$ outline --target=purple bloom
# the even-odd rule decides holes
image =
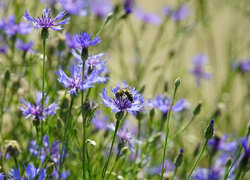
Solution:
[[[203,68],[203,66],[207,63],[208,59],[207,55],[203,54],[198,54],[194,56],[192,61],[194,65],[193,70],[192,68],[191,72],[195,77],[197,86],[198,84],[198,87],[201,83],[201,78],[208,79],[208,81],[211,77],[211,73],[206,72]]]
[[[4,53],[3,54],[7,52],[8,50],[8,46],[6,45],[1,45],[0,48],[0,53]]]
[[[44,180],[46,177],[46,170],[44,169],[39,169],[41,168],[36,169],[33,164],[28,164],[28,166],[25,166],[25,175],[26,173],[27,180],[34,180],[32,179],[40,180]],[[11,169],[11,172],[9,172],[9,175],[11,179],[13,178],[17,180],[22,180],[19,170],[18,166],[16,169]]]
[[[90,33],[86,33],[84,32],[85,33],[80,33],[77,35],[76,36],[76,40],[78,44],[78,47],[83,49],[87,49],[91,46],[95,45],[101,42],[100,39],[100,37],[96,37],[96,35],[93,40],[91,40],[91,36]]]
[[[154,99],[149,101],[149,105],[150,104],[154,107],[159,109],[163,114],[165,114],[169,111],[171,104],[171,99],[169,97],[165,97],[161,94],[160,94]],[[185,101],[183,97],[181,100],[177,101],[177,102],[174,106],[173,104],[172,111],[174,112],[178,112],[182,111],[185,107]]]
[[[50,28],[55,31],[61,30],[64,29],[60,26],[66,24],[67,24],[70,17],[67,18],[61,21],[57,22],[56,21],[61,19],[68,13],[65,11],[60,11],[60,13],[53,19],[51,19],[50,13],[51,9],[47,8],[43,10],[43,13],[41,17],[39,17],[36,19],[30,16],[27,10],[23,17],[28,21],[32,22],[35,27],[35,29],[40,29],[38,28],[46,29]]]
[[[101,115],[100,111],[96,111],[94,116],[91,121],[92,123],[96,128],[96,129],[100,130],[104,130],[108,128],[107,127],[106,123],[108,119],[108,116],[101,116]]]
[[[0,180],[4,180],[5,175],[2,173],[0,173]]]
[[[164,15],[169,17],[170,16],[171,16],[174,11],[172,7],[170,6],[164,6],[162,10]]]
[[[6,34],[12,36],[16,35],[17,34],[22,34],[20,35],[31,33],[32,31],[32,27],[30,23],[26,23],[22,22],[20,24],[16,23],[16,21],[15,16],[8,16],[8,22],[5,23],[5,25],[4,29]]]
[[[119,112],[124,112],[125,110],[130,113],[135,113],[142,110],[144,105],[144,99],[143,101],[144,96],[143,96],[136,91],[135,92],[135,88],[131,88],[126,85],[128,84],[124,84],[124,88],[120,88],[119,83],[115,88],[111,88],[113,95],[114,93],[114,98],[110,98],[107,94],[107,92],[105,88],[103,88],[103,92],[99,94],[102,97],[103,103],[106,107],[107,106],[113,110],[111,111],[116,113]]]
[[[186,4],[182,4],[176,11],[172,13],[171,17],[173,21],[182,21],[184,20],[189,16],[190,12],[190,7]]]
[[[175,165],[168,159],[164,161],[164,166],[165,164],[166,169],[165,173],[169,173],[174,171],[175,167]],[[162,163],[157,166],[158,167],[149,168],[148,172],[150,172],[148,173],[152,175],[156,174],[160,174],[162,170]]]
[[[226,152],[235,152],[237,148],[237,142],[235,141],[230,142],[226,142],[227,138],[226,134],[225,136],[224,134],[221,138],[215,135],[213,138],[208,141],[208,145],[215,150],[220,150]]]
[[[242,73],[249,72],[250,72],[250,59],[248,58],[246,58],[241,61],[237,61],[233,62],[233,69],[235,69]]]
[[[111,11],[112,13],[113,8],[113,4],[108,0],[93,0],[91,1],[90,2],[90,7],[92,14],[93,14],[99,17],[103,18],[107,16]]]
[[[248,146],[248,136],[246,136],[242,141],[242,146],[245,152],[245,155],[244,155],[246,159],[249,159],[250,157],[250,143]]]
[[[70,14],[74,14],[78,15],[83,16],[87,15],[87,11],[83,8],[86,8],[86,2],[82,0],[58,0],[58,3],[62,5],[63,9],[64,9]]]
[[[25,52],[27,52],[31,49],[34,44],[32,41],[27,42],[29,43],[25,43],[20,39],[18,39],[16,43],[16,45],[17,49],[21,50]]]
[[[123,4],[126,14],[130,14],[131,13],[133,8],[135,4],[135,1],[133,0],[123,0]]]
[[[26,102],[23,98],[20,99],[23,104],[26,107],[21,107],[20,109],[22,112],[25,117],[26,115],[26,119],[29,118],[33,120],[41,120],[45,118],[47,116],[54,115],[56,110],[57,108],[58,110],[57,103],[55,103],[55,102],[46,107],[45,106],[48,102],[49,101],[49,97],[46,98],[44,102],[44,104],[43,113],[42,111],[41,102],[42,98],[42,94],[41,92],[37,92],[36,95],[36,102],[33,106],[30,102]]]
[[[77,95],[77,92],[80,91],[85,91],[86,89],[95,86],[92,84],[97,83],[102,83],[106,81],[106,79],[99,77],[95,70],[94,72],[93,70],[90,74],[85,74],[85,78],[86,79],[82,80],[82,68],[79,66],[72,64],[71,68],[68,67],[69,71],[70,71],[71,75],[70,77],[65,74],[61,67],[60,67],[56,73],[58,76],[58,80],[65,88],[70,89],[67,91],[71,94],[73,94]]]
[[[66,33],[65,38],[66,36],[66,40],[67,46],[71,49],[76,49],[78,47],[76,39],[76,37],[68,33]]]
[[[138,19],[146,23],[152,24],[153,25],[157,25],[161,24],[162,20],[159,16],[153,13],[148,13],[143,11],[141,8],[137,7],[135,10],[135,14]]]

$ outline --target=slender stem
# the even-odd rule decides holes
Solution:
[[[119,125],[121,120],[117,120],[116,123],[115,130],[112,141],[111,147],[109,152],[108,159],[103,169],[101,179],[103,180],[105,177],[106,171],[108,167],[109,162],[111,155],[111,151],[112,153],[114,143],[118,129]]]
[[[59,180],[60,180],[61,173],[62,169],[62,163],[63,157],[62,159],[63,149],[63,148],[68,146],[65,145],[67,141],[66,140],[68,136],[67,135],[68,130],[69,126],[71,123],[70,124],[71,118],[70,119],[71,113],[71,111],[73,106],[74,100],[74,96],[72,96],[71,99],[70,105],[68,110],[66,122],[66,125],[63,137],[63,141],[62,146],[60,152],[59,167]]]
[[[208,142],[207,138],[204,144],[203,148],[199,155],[197,160],[195,162],[187,178],[187,180],[189,180],[194,170],[201,158],[205,150],[208,143]]]
[[[88,152],[87,145],[86,146],[86,153],[88,164],[88,169],[89,179],[91,180],[92,179],[91,170],[90,164],[90,160]]]
[[[1,161],[1,169],[2,171],[5,176],[4,175],[4,180],[7,180],[7,176],[5,175],[7,175],[5,171],[4,161],[4,157],[5,158],[2,144],[2,139],[0,135],[0,151],[1,155],[0,153],[1,157],[0,155]]]
[[[138,121],[138,127],[137,140],[140,140],[141,128],[141,119],[136,120]],[[136,158],[138,156],[139,150],[139,144],[137,144],[136,153]]]
[[[176,175],[178,167],[175,167],[175,170],[173,176],[172,175],[171,180],[174,180],[174,178]]]
[[[18,167],[18,163],[16,155],[15,157],[13,157],[16,167]]]
[[[162,161],[162,162],[161,178],[160,179],[162,180],[163,179],[164,167],[165,167],[164,165],[166,150],[168,137],[169,129],[169,124],[170,118],[172,107],[173,106],[176,94],[176,93],[178,86],[175,86],[173,97],[170,108],[167,114],[167,125],[166,130],[165,141],[163,154]]]
[[[191,120],[190,118],[189,122],[186,123],[182,128],[177,131],[177,133],[176,133],[169,139],[173,140],[187,129],[192,122],[195,118],[195,115],[192,115]]]
[[[226,169],[224,175],[223,180],[227,180],[228,174],[227,174],[229,167],[226,167]]]
[[[119,149],[118,153],[117,153],[115,161],[111,169],[109,174],[108,174],[107,178],[108,180],[111,174],[114,170],[116,166],[116,165],[120,158],[120,154],[121,150]]]
[[[82,152],[83,150],[82,154],[83,152],[83,159],[82,164],[83,162],[82,166],[83,164],[83,179],[87,178],[86,177],[85,174],[86,164],[86,160],[85,156],[86,152],[86,116],[83,115],[83,147]]]

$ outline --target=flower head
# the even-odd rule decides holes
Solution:
[[[0,173],[0,180],[4,180],[5,175],[2,173]]]
[[[100,111],[96,111],[94,116],[92,120],[91,119],[92,124],[96,127],[96,129],[100,130],[104,130],[107,129],[107,125],[106,123],[108,119],[108,116],[101,116],[101,115]]]
[[[207,79],[210,79],[211,78],[211,74],[207,72],[203,69],[203,66],[207,63],[208,59],[207,55],[203,54],[198,54],[193,57],[193,62],[194,66],[192,70],[191,69],[191,73],[195,76],[197,86],[198,84],[198,87],[201,83],[200,84],[201,78]]]
[[[50,28],[55,31],[61,30],[64,29],[60,26],[66,24],[67,24],[70,17],[67,18],[61,21],[57,22],[56,21],[61,19],[68,13],[65,11],[60,11],[60,13],[53,19],[51,18],[50,13],[51,9],[47,8],[43,10],[43,13],[41,17],[39,17],[36,19],[30,16],[27,10],[23,17],[28,21],[32,22],[35,27],[35,29],[39,29],[40,28],[44,29],[48,29]]]
[[[161,94],[159,94],[155,99],[149,100],[149,104],[156,108],[157,108],[164,114],[165,114],[169,111],[171,104],[171,99],[168,97],[166,97]],[[185,101],[183,97],[181,100],[177,101],[175,105],[173,105],[172,110],[174,112],[178,112],[182,111],[185,107]]]
[[[71,49],[77,49],[78,45],[77,44],[76,37],[68,33],[66,33],[65,38],[66,36],[66,40],[67,46]]]
[[[86,1],[80,0],[57,0],[58,3],[61,4],[62,7],[70,14],[75,14],[80,16],[84,16],[87,15],[87,10],[84,9],[87,5]]]
[[[169,173],[174,171],[175,167],[174,163],[173,163],[168,159],[167,158],[164,162],[165,168],[165,170],[166,168],[165,173]],[[149,168],[148,172],[150,172],[148,173],[152,175],[156,174],[160,174],[162,170],[162,163],[160,164],[156,167]]]
[[[120,88],[119,83],[115,88],[111,88],[113,95],[114,93],[114,98],[110,98],[107,94],[107,92],[105,88],[103,88],[103,92],[99,94],[102,97],[103,103],[106,107],[107,106],[112,109],[112,112],[119,113],[117,112],[122,112],[126,111],[130,113],[134,113],[143,109],[144,103],[144,99],[143,101],[144,96],[143,96],[136,91],[135,88],[131,88],[126,85],[128,84],[124,84],[124,88]]]
[[[76,40],[78,44],[78,47],[83,49],[87,49],[91,46],[95,45],[101,42],[100,39],[100,37],[96,37],[96,35],[93,40],[91,40],[91,36],[90,33],[83,32],[85,33],[80,33],[77,35],[76,36]]]
[[[23,104],[26,107],[21,107],[20,109],[22,112],[25,117],[26,115],[26,118],[29,118],[33,120],[41,120],[45,118],[47,116],[55,114],[56,109],[58,109],[57,104],[55,102],[45,107],[45,106],[48,102],[49,101],[49,97],[46,98],[44,102],[44,104],[43,113],[42,110],[41,102],[42,98],[42,94],[41,92],[37,92],[36,95],[36,103],[34,104],[29,103],[31,102],[26,102],[22,97],[20,100]]]
[[[171,17],[173,21],[182,21],[184,20],[189,16],[190,12],[190,8],[187,4],[184,4],[180,5],[176,11],[172,13]]]
[[[18,39],[16,43],[16,45],[17,49],[21,50],[25,52],[27,52],[31,49],[34,44],[34,42],[30,41],[28,43],[24,43],[21,39]]]
[[[248,136],[246,136],[242,141],[242,145],[246,155],[246,157],[247,155],[249,159],[250,155],[250,143],[248,146]]]
[[[237,61],[233,62],[233,69],[237,70],[242,73],[250,72],[250,59],[248,58],[246,58],[241,61]]]
[[[109,13],[111,13],[113,8],[113,4],[108,0],[92,0],[91,2],[90,0],[90,5],[91,13],[97,16],[98,17],[102,18],[106,17]]]
[[[138,6],[135,10],[135,14],[138,19],[146,23],[152,24],[153,25],[157,25],[161,24],[162,21],[160,17],[157,14],[145,12],[140,8]]]
[[[25,173],[27,178],[25,179],[30,180],[45,180],[46,176],[46,170],[44,169],[39,169],[41,168],[36,169],[33,164],[27,164],[29,165],[24,167]],[[10,175],[11,179],[13,178],[17,180],[22,180],[18,166],[17,168],[11,169],[11,172],[9,172],[9,177]]]
[[[212,148],[217,151],[218,150],[225,152],[235,152],[237,148],[237,142],[235,141],[230,142],[226,142],[228,138],[228,136],[226,135],[222,135],[224,136],[220,137],[217,135],[216,134],[213,138],[208,141],[208,145]]]

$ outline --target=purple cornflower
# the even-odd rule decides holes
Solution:
[[[166,168],[165,173],[166,173],[168,174],[174,171],[175,167],[174,163],[173,163],[168,159],[167,158],[164,162],[165,168],[166,166],[165,170]],[[162,164],[160,164],[156,167],[153,167],[148,169],[148,173],[151,175],[160,174],[162,170]]]
[[[17,35],[15,34],[20,34],[22,35],[27,34],[32,32],[32,27],[30,23],[26,23],[22,22],[20,24],[16,23],[16,19],[15,16],[11,16],[13,15],[9,16],[8,17],[8,21],[6,22],[5,23],[4,29],[6,34],[12,36]]]
[[[37,92],[36,95],[36,102],[33,106],[30,102],[26,102],[22,97],[20,100],[23,104],[26,107],[21,107],[20,109],[25,117],[27,118],[25,119],[31,118],[29,119],[36,120],[41,120],[45,118],[47,117],[45,116],[53,115],[57,112],[54,112],[58,109],[57,104],[55,102],[46,107],[45,106],[48,102],[49,101],[49,97],[46,98],[44,102],[44,104],[43,113],[42,110],[41,102],[42,98],[42,94],[41,92]],[[45,95],[46,97],[46,94]]]
[[[237,148],[237,142],[235,141],[230,142],[226,142],[226,141],[228,137],[227,135],[222,135],[224,136],[220,137],[217,135],[216,134],[213,138],[208,141],[208,147],[209,145],[212,149],[217,151],[218,150],[225,152],[235,152]]]
[[[237,61],[233,62],[233,69],[237,70],[242,73],[250,72],[250,58],[246,58],[241,61]]]
[[[143,101],[144,96],[143,96],[136,91],[135,88],[131,88],[126,84],[124,82],[124,88],[121,88],[118,83],[117,86],[115,88],[111,88],[113,95],[114,93],[114,98],[110,98],[107,94],[107,92],[105,88],[103,88],[103,92],[99,94],[102,97],[103,103],[106,107],[107,106],[112,109],[112,112],[116,112],[115,113],[127,111],[129,113],[135,113],[142,110],[144,105],[144,99]]]
[[[6,45],[0,45],[0,53],[4,53],[3,54],[7,52],[8,50],[8,46]]]
[[[149,104],[150,104],[154,107],[159,109],[163,114],[167,114],[168,110],[169,111],[171,104],[171,99],[168,97],[166,97],[161,94],[159,94],[155,99],[149,100]],[[178,101],[177,101],[175,105],[173,105],[172,110],[174,112],[178,112],[182,111],[185,107],[185,102],[184,98],[183,98]]]
[[[194,56],[192,61],[194,65],[193,69],[190,71],[194,76],[196,80],[196,84],[199,86],[201,83],[201,78],[208,79],[208,81],[211,77],[211,73],[206,72],[203,68],[203,66],[207,63],[208,59],[208,56],[204,54],[198,54]]]
[[[245,157],[246,155],[249,159],[250,157],[250,143],[248,146],[248,136],[246,136],[242,141],[242,146],[245,152]]]
[[[58,2],[63,8],[64,9],[70,14],[75,14],[80,16],[84,16],[87,15],[87,11],[83,8],[86,8],[86,1],[80,0],[58,0]]]
[[[108,116],[102,116],[100,111],[96,111],[94,116],[91,121],[94,126],[97,128],[95,129],[102,130],[106,130],[107,128],[107,123],[106,123],[108,119]]]
[[[250,158],[250,143],[248,146],[248,136],[247,136],[242,140],[242,144],[241,142],[243,148],[245,152],[240,161],[239,165],[239,169],[244,170],[246,170],[248,165],[248,162]]]
[[[79,66],[72,64],[71,68],[68,67],[69,71],[70,71],[71,75],[70,77],[65,74],[61,67],[60,67],[56,73],[58,76],[58,80],[65,88],[70,89],[67,91],[71,94],[73,94],[77,95],[78,91],[85,91],[86,89],[95,86],[92,84],[102,82],[102,83],[106,81],[106,79],[99,77],[96,71],[92,71],[90,74],[86,75],[84,80],[82,80],[82,68]]]
[[[162,20],[157,14],[153,13],[144,12],[141,8],[137,7],[135,10],[135,14],[138,19],[146,23],[154,25],[158,25],[161,24]]]
[[[75,36],[68,33],[66,33],[65,38],[66,36],[66,40],[67,46],[71,49],[75,49],[79,46],[77,44],[76,37]]]
[[[4,180],[5,175],[2,173],[0,173],[0,180]]]
[[[93,0],[91,1],[90,2],[90,7],[91,13],[97,16],[98,17],[102,18],[106,17],[109,13],[111,13],[113,9],[113,3],[108,0]]]
[[[25,166],[24,168],[26,176],[27,177],[23,179],[32,180],[45,180],[46,176],[46,170],[44,169],[39,169],[41,168],[36,169],[33,164],[30,164],[29,162],[28,166]],[[11,172],[9,172],[9,177],[12,179],[13,178],[17,180],[22,180],[19,169],[19,167],[16,168],[12,169],[11,168]]]
[[[21,50],[25,52],[27,52],[31,49],[34,44],[34,42],[30,41],[28,43],[24,43],[21,39],[18,39],[16,43],[16,45],[17,49]]]
[[[95,45],[101,42],[100,39],[100,37],[96,37],[96,35],[93,40],[91,40],[91,36],[90,33],[83,32],[85,33],[80,33],[77,35],[76,36],[76,40],[78,44],[77,46],[82,49],[87,49],[91,46]]]
[[[180,5],[176,11],[172,13],[171,17],[173,21],[182,21],[186,19],[187,19],[188,15],[189,17],[190,12],[190,8],[187,4],[184,4]]]
[[[61,21],[57,22],[56,21],[61,19],[68,13],[65,11],[60,11],[60,13],[53,19],[51,19],[50,13],[51,9],[47,8],[43,10],[43,13],[41,17],[39,17],[36,19],[30,16],[27,10],[23,17],[28,21],[32,22],[36,29],[38,30],[40,28],[44,29],[48,29],[50,28],[55,31],[61,30],[64,29],[60,26],[66,24],[67,24],[70,17],[67,18]]]

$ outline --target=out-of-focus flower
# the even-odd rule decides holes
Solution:
[[[239,163],[239,169],[242,170],[246,170],[247,166],[248,166],[248,162],[250,158],[250,143],[248,146],[248,136],[246,136],[242,141],[242,146],[245,152],[241,159]]]
[[[5,175],[2,173],[0,173],[0,180],[4,180]]]
[[[170,173],[174,171],[175,167],[174,163],[173,163],[168,159],[167,158],[164,162],[165,168],[166,169],[165,172],[166,174]],[[152,167],[148,169],[148,173],[152,175],[156,174],[160,174],[162,170],[162,164],[160,164],[156,167]]]
[[[44,29],[48,29],[50,28],[55,31],[61,30],[64,29],[60,26],[67,24],[70,17],[67,18],[61,21],[57,22],[56,21],[61,19],[68,13],[65,11],[60,11],[60,13],[53,19],[51,18],[50,13],[51,9],[47,8],[43,10],[43,13],[41,17],[39,17],[36,19],[29,15],[28,11],[26,9],[26,12],[23,17],[28,21],[32,22],[35,27],[35,29],[39,29],[40,28]]]
[[[28,166],[25,166],[24,168],[27,179],[28,180],[45,180],[46,176],[46,170],[44,169],[39,169],[41,168],[36,169],[33,164],[30,164],[29,162]],[[11,172],[9,172],[9,175],[11,179],[13,178],[17,180],[22,180],[18,166],[17,168],[11,169]]]
[[[16,45],[17,49],[21,50],[25,52],[28,52],[30,49],[31,51],[31,49],[34,44],[34,42],[32,41],[27,42],[29,43],[25,43],[20,39],[18,39],[16,43]]]
[[[13,36],[17,34],[22,34],[20,35],[31,33],[32,31],[32,27],[30,23],[26,23],[22,22],[20,24],[16,23],[16,19],[15,16],[10,15],[10,17],[9,15],[6,23],[5,21],[5,28],[4,26],[5,33],[11,36]]]
[[[47,117],[45,116],[53,115],[57,112],[54,112],[58,109],[57,104],[55,102],[51,104],[46,107],[43,108],[43,113],[42,110],[41,102],[42,98],[42,92],[37,92],[36,95],[36,102],[33,106],[30,102],[26,102],[23,98],[20,99],[23,104],[26,107],[21,107],[20,109],[25,117],[34,120],[41,120],[45,118]],[[45,105],[48,103],[49,99],[49,97],[47,97],[44,102],[44,106]]]
[[[92,0],[91,2],[90,0],[90,5],[91,13],[98,17],[104,18],[105,17],[110,13],[111,13],[113,9],[113,5],[111,1],[107,0]]]
[[[123,88],[122,89],[118,83],[117,86],[115,88],[111,88],[112,92],[113,93],[115,97],[114,98],[110,98],[107,94],[107,92],[105,88],[103,88],[103,92],[99,94],[102,98],[103,102],[104,105],[109,107],[110,109],[111,107],[112,112],[116,112],[115,113],[127,111],[129,113],[135,113],[142,110],[144,105],[144,99],[143,101],[144,96],[143,96],[136,91],[135,88],[132,88],[130,87],[126,84],[122,85],[125,87]]]
[[[85,74],[85,78],[83,81],[82,76],[82,68],[79,66],[72,64],[71,68],[68,67],[69,71],[70,71],[71,75],[70,77],[65,74],[61,67],[60,67],[56,73],[58,76],[58,80],[65,88],[69,89],[68,91],[69,93],[77,95],[77,92],[80,91],[84,91],[89,88],[95,86],[92,84],[97,83],[103,83],[107,80],[106,79],[99,77],[99,76],[96,71],[93,71],[89,74]]]
[[[137,7],[135,9],[135,14],[138,19],[146,23],[154,25],[158,25],[161,24],[162,20],[157,14],[153,13],[144,12],[141,8]]]
[[[66,33],[65,38],[66,36],[66,40],[67,46],[71,49],[75,49],[79,46],[77,44],[76,37],[75,36],[68,33]]]
[[[123,0],[123,6],[125,10],[126,14],[130,14],[133,10],[133,8],[135,5],[135,1],[133,0]]]
[[[242,73],[250,72],[250,58],[246,58],[241,61],[234,61],[233,64],[233,69],[237,70]]]
[[[171,6],[167,6],[163,7],[163,13],[165,16],[172,17],[170,18],[174,21],[182,21],[186,19],[187,19],[190,14],[190,10],[191,12],[189,5],[185,4],[180,5],[175,11]]]
[[[50,7],[51,5],[51,7],[55,5],[56,4],[58,0],[41,0],[41,2],[45,4],[49,4]]]
[[[91,46],[95,45],[101,42],[100,39],[100,37],[96,37],[96,35],[93,40],[91,40],[91,36],[90,33],[86,33],[84,32],[85,33],[80,33],[77,35],[76,36],[76,40],[78,44],[78,47],[83,49],[87,49]]]
[[[165,114],[169,111],[171,104],[171,99],[168,97],[166,97],[161,94],[160,94],[158,95],[157,95],[155,99],[149,100],[149,104],[154,107],[158,109],[164,114]],[[181,100],[177,101],[175,105],[173,105],[172,110],[174,112],[178,112],[182,111],[185,107],[185,101],[183,97]]]
[[[76,15],[83,16],[87,15],[87,10],[83,9],[87,7],[87,5],[86,1],[80,0],[58,0],[58,2],[63,8],[64,9],[70,14],[74,14]]]
[[[102,116],[100,111],[96,111],[94,116],[91,121],[94,126],[97,127],[95,128],[99,130],[103,130],[107,129],[107,124],[108,116]]]
[[[217,135],[216,134],[213,138],[208,141],[208,147],[209,145],[212,149],[219,150],[226,152],[235,152],[237,148],[237,146],[238,146],[236,141],[228,142],[226,142],[228,138],[228,136],[226,135],[222,135],[224,136],[220,137]]]
[[[196,80],[196,84],[199,86],[201,83],[201,78],[207,79],[207,80],[211,79],[211,73],[209,73],[204,70],[204,66],[208,61],[208,56],[204,54],[198,54],[194,56],[192,61],[194,66],[192,70],[190,71],[194,76]]]

